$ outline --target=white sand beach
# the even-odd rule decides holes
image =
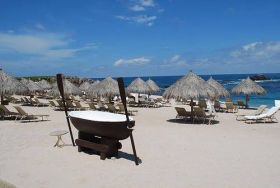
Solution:
[[[133,117],[136,121],[134,136],[137,153],[142,162],[138,167],[134,163],[129,139],[122,141],[123,147],[120,153],[121,158],[101,160],[98,155],[91,155],[77,151],[77,147],[72,147],[69,134],[63,136],[63,140],[69,145],[62,148],[53,147],[57,138],[49,136],[50,132],[57,130],[67,130],[65,116],[63,111],[55,111],[49,107],[22,107],[28,112],[35,114],[50,114],[49,121],[24,123],[12,121],[0,121],[0,178],[22,188],[33,187],[44,188],[69,187],[181,187],[255,187],[280,187],[280,152],[279,148],[280,142],[280,123],[263,123],[249,124],[235,120],[235,115],[230,113],[219,113],[216,119],[220,122],[214,125],[200,124],[192,124],[166,121],[175,118],[176,112],[173,107],[151,108],[139,108],[137,115]],[[74,136],[77,139],[77,131],[73,126]],[[279,111],[275,116],[280,119]],[[12,110],[12,104],[8,107]]]

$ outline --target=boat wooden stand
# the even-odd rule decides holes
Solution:
[[[119,140],[114,139],[110,138],[102,137],[95,136],[95,135],[79,131],[78,135],[78,139],[75,140],[75,142],[78,147],[78,150],[79,152],[86,151],[84,152],[89,151],[99,154],[101,160],[105,160],[106,158],[117,157],[118,157],[118,150],[122,148],[122,146]]]

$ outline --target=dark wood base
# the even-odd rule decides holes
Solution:
[[[117,157],[118,157],[118,150],[122,148],[122,146],[119,140],[103,137],[99,137],[92,134],[90,134],[79,131],[78,138],[75,142],[78,147],[78,151],[80,152],[84,151],[85,152],[89,152],[97,154],[99,154],[101,160],[105,160],[106,158]]]

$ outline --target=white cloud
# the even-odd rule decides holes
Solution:
[[[280,56],[280,42],[278,41],[274,41],[272,42],[256,42],[244,45],[240,49],[234,50],[230,53],[231,57],[236,58],[242,59],[242,58],[258,60],[266,59]]]
[[[145,11],[146,10],[145,7],[138,5],[134,5],[130,7],[130,10],[138,12],[139,11]]]
[[[42,24],[38,23],[36,25],[35,23],[35,28],[39,29],[40,30],[45,30],[45,28]]]
[[[127,59],[120,59],[114,62],[114,66],[129,65],[142,65],[150,63],[151,61],[150,59],[143,57],[139,57],[141,58]]]
[[[173,62],[177,62],[180,58],[180,55],[177,55],[173,56],[170,60],[170,62],[175,63]]]
[[[117,16],[118,19],[134,23],[143,24],[148,25],[146,26],[151,26],[155,23],[153,22],[158,18],[155,16],[154,16],[141,15],[132,17],[124,16]]]
[[[141,0],[139,1],[142,6],[150,7],[154,7],[155,5],[155,4],[154,0]]]
[[[74,48],[70,47],[70,40],[65,37],[65,36],[57,34],[45,33],[35,34],[37,33],[24,34],[4,33],[0,33],[0,51],[7,53],[13,53],[26,55],[35,56],[55,58],[62,58],[73,57],[77,52],[94,48],[93,44],[78,48]]]
[[[181,55],[175,55],[168,60],[164,62],[165,63],[160,66],[167,67],[182,66],[188,66],[188,65],[187,61],[180,56]]]
[[[145,11],[148,7],[152,8],[150,7],[155,7],[155,3],[154,0],[132,0],[134,1],[130,1],[133,3],[131,7],[130,6],[130,10],[135,11]]]

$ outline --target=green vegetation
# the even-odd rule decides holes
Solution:
[[[35,82],[37,82],[44,79],[45,80],[46,80],[51,83],[54,83],[56,80],[55,76],[30,76],[28,77],[23,77],[21,78],[29,79]]]

